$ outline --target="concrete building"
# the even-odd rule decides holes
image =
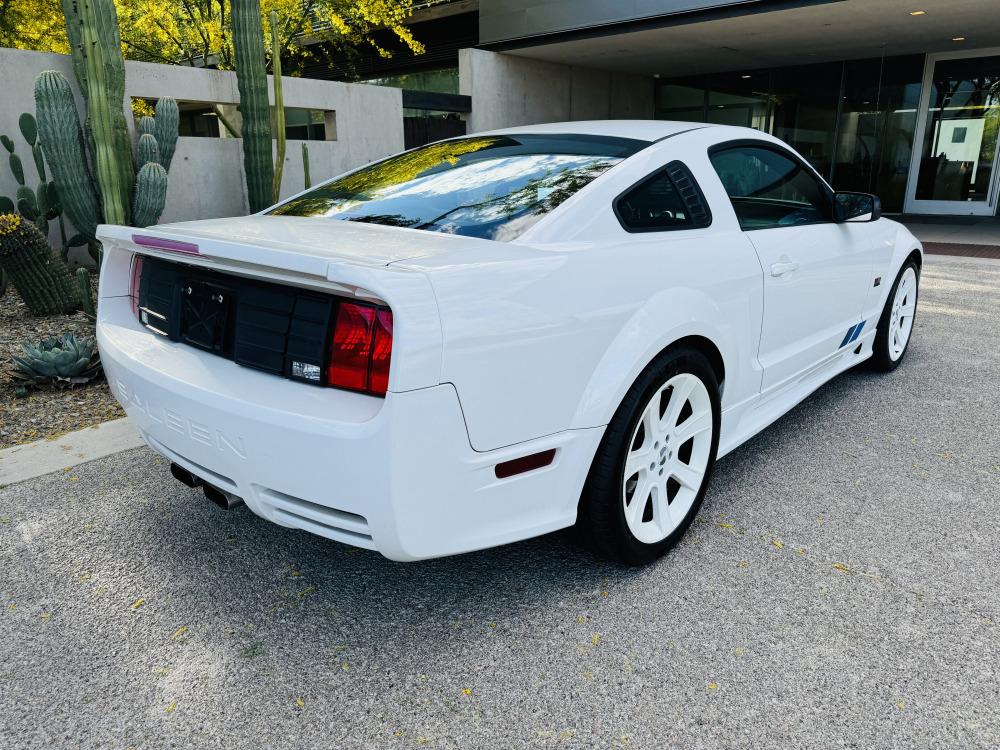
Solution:
[[[791,143],[838,188],[879,193],[887,211],[921,214],[996,215],[1000,190],[997,146],[1000,135],[1000,4],[993,0],[629,0],[621,2],[572,2],[568,0],[479,0],[480,48],[540,63],[603,70],[611,76],[646,76],[653,95],[652,117],[740,125],[763,129]]]
[[[455,53],[454,44],[429,38],[427,60],[400,55],[378,72],[384,82],[419,69],[430,87],[453,94],[456,76],[460,93],[471,97],[471,110],[465,117],[468,132],[522,123],[597,117],[646,117],[751,126],[770,132],[793,144],[839,189],[878,192],[887,211],[920,214],[995,216],[1000,202],[1000,170],[997,143],[1000,132],[1000,5],[997,0],[587,0],[465,0],[427,3],[425,12],[452,13],[450,23],[478,21],[478,44]]]
[[[240,141],[225,135],[212,107],[228,111],[230,120],[239,125],[239,116],[234,107],[240,98],[234,72],[130,61],[126,63],[126,106],[130,128],[134,132],[130,102],[174,96],[182,107],[181,134],[169,173],[166,207],[161,222],[240,215],[248,212]],[[312,184],[397,152],[404,148],[402,94],[397,89],[286,77],[282,80],[286,110],[294,115],[308,112],[315,122],[306,133],[290,122],[280,195],[284,197],[304,190],[303,146],[308,149]],[[39,181],[35,163],[19,131],[18,119],[22,112],[34,112],[34,81],[42,70],[58,70],[76,87],[70,56],[0,48],[0,70],[4,71],[4,97],[0,112],[0,133],[11,138],[22,163],[26,185],[34,187]],[[6,164],[6,152],[2,152],[5,163],[0,171],[0,196],[14,197],[19,184]],[[58,222],[51,222],[49,240],[55,246],[62,244]],[[72,260],[84,261],[87,253],[79,248],[72,251]],[[78,96],[81,123],[85,116],[83,100]],[[67,235],[76,233],[67,221]],[[273,80],[269,91],[273,102]]]

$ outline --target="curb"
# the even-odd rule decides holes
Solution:
[[[45,439],[0,450],[0,488],[109,456],[144,444],[129,418],[125,417],[69,433],[54,439]]]

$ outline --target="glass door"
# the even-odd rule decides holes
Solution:
[[[915,140],[919,147],[915,148],[908,189],[906,212],[966,215],[990,215],[996,213],[998,186],[998,138],[1000,134],[1000,52],[975,57],[948,55],[933,55],[928,58]]]

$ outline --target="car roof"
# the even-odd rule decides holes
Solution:
[[[477,135],[523,134],[565,134],[605,136],[636,139],[650,142],[686,131],[714,126],[703,123],[659,120],[592,120],[543,123],[487,131]]]

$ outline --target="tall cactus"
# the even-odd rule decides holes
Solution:
[[[24,220],[16,214],[2,214],[0,218],[0,266],[31,312],[36,315],[44,315],[74,311],[78,305],[77,288],[65,264],[58,258],[53,256],[46,239],[35,225]]]
[[[137,145],[137,164],[140,168],[146,164],[151,162],[161,164],[161,156],[157,140],[152,134],[144,133],[139,138]]]
[[[56,71],[43,71],[35,80],[35,99],[38,129],[63,209],[76,230],[91,242],[95,241],[96,229],[99,219],[99,204],[85,154],[83,136],[70,84],[63,74]]]
[[[286,121],[283,100],[280,32],[276,10],[271,10],[269,16],[271,32],[271,46],[275,108],[275,124],[276,150],[272,188],[272,203],[277,203],[279,199],[286,151]]]
[[[231,17],[238,89],[240,96],[239,108],[242,116],[242,131],[245,173],[250,211],[255,214],[271,205],[273,176],[272,139],[261,12],[259,0],[232,0]]]
[[[105,222],[113,224],[129,224],[129,196],[133,171],[130,147],[127,156],[121,150],[117,133],[118,121],[115,110],[122,114],[124,91],[124,67],[115,65],[113,60],[121,58],[120,46],[107,49],[118,37],[117,16],[112,0],[75,0],[74,5],[79,23],[81,47],[73,53],[82,56],[88,117],[87,124],[93,152],[92,156],[99,187]],[[127,173],[123,168],[125,158],[130,159]]]
[[[125,92],[125,63],[122,56],[117,11],[113,0],[61,0],[65,18],[75,74],[87,104],[88,114],[86,128],[91,158],[98,176],[103,197],[106,190],[116,189],[126,213],[130,203],[134,171],[131,140],[123,107]],[[103,171],[112,170],[118,175],[110,184],[101,180],[102,168],[96,161],[101,152],[112,158]]]
[[[303,169],[304,188],[309,190],[311,183],[309,153],[307,145],[307,142],[304,141],[301,145]]]
[[[135,226],[144,227],[157,223],[165,205],[167,182],[167,173],[163,166],[155,162],[151,161],[141,167],[137,176],[133,212],[133,222]]]
[[[160,157],[159,162],[168,172],[175,151],[179,126],[179,110],[176,100],[170,97],[162,97],[157,102],[155,109],[156,114],[153,125],[153,134],[156,139]]]

